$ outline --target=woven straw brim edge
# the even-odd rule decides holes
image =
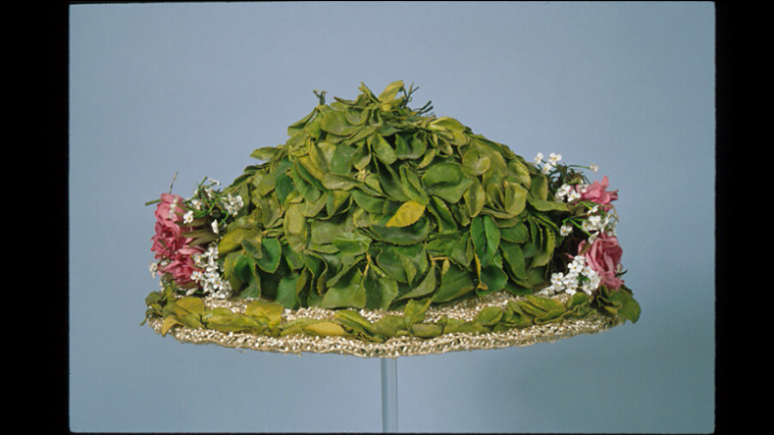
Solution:
[[[583,319],[571,319],[496,332],[480,333],[452,333],[430,338],[421,338],[408,336],[391,338],[382,343],[366,342],[353,337],[331,336],[317,336],[298,334],[276,337],[251,333],[227,332],[201,328],[197,329],[182,326],[173,328],[168,333],[181,343],[212,344],[228,348],[240,349],[289,354],[315,353],[348,355],[366,358],[395,358],[401,356],[440,354],[451,352],[514,347],[524,347],[540,343],[549,343],[583,334],[593,334],[603,332],[622,323],[618,319],[605,316],[595,312]],[[483,306],[499,305],[508,298],[495,298],[479,301],[473,306],[467,305],[428,311],[429,317],[451,314],[458,318],[471,318]],[[309,310],[287,311],[293,317],[325,318],[332,314],[331,310]],[[161,334],[163,318],[148,318],[147,323],[156,333]],[[363,312],[378,317],[379,313]]]

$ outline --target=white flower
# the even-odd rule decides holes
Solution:
[[[551,153],[550,152],[549,161],[550,163],[555,165],[556,164],[560,161],[561,161],[562,157],[561,154]]]
[[[542,172],[545,174],[549,173],[553,168],[553,165],[547,163],[542,169]]]
[[[599,169],[598,165],[597,165],[593,163],[590,165],[590,169],[595,173],[597,173]]]
[[[178,200],[175,196],[170,204],[169,215],[170,216],[168,216],[170,220],[174,220],[175,215],[175,211],[177,207]]]
[[[189,224],[193,222],[193,212],[191,209],[184,214],[183,219],[184,224]]]
[[[566,196],[568,196],[571,191],[572,190],[570,185],[564,184],[557,191],[555,195],[556,198],[560,200],[564,198]]]
[[[204,278],[202,272],[197,270],[198,271],[193,271],[191,274],[191,280],[198,282],[202,281]]]
[[[563,225],[560,229],[560,235],[563,236],[567,236],[572,233],[573,228],[572,227],[571,225]]]
[[[195,198],[190,201],[191,202],[191,206],[196,210],[201,210],[201,207],[202,203],[200,199],[196,198]]]
[[[212,230],[215,234],[219,234],[218,225],[217,221],[213,221],[211,225],[212,229]]]
[[[240,209],[244,206],[244,202],[239,194],[235,197],[230,194],[228,194],[225,201],[224,205],[228,213],[232,215],[236,215]]]
[[[576,201],[580,199],[580,194],[575,190],[573,189],[568,193],[567,198],[567,203]]]
[[[576,275],[581,273],[583,269],[583,264],[580,262],[574,261],[568,265],[568,270],[571,274],[575,274]]]
[[[154,279],[157,275],[158,269],[158,263],[154,261],[153,260],[150,264],[149,269],[152,276]]]
[[[582,275],[584,276],[591,280],[599,279],[599,274],[595,270],[588,266],[583,267]]]
[[[564,275],[560,272],[556,272],[558,273],[553,273],[551,277],[551,282],[552,286],[559,288],[563,287],[563,283]]]
[[[534,160],[535,163],[537,164],[541,162],[543,160],[544,156],[542,153],[538,152]]]

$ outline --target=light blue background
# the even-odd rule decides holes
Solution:
[[[714,5],[709,2],[429,2],[229,3],[75,5],[70,8],[70,420],[72,431],[113,432],[186,432],[381,431],[380,361],[332,355],[285,355],[181,344],[142,325],[145,296],[158,286],[148,271],[154,208],[142,205],[168,190],[176,172],[173,192],[188,197],[204,175],[228,183],[243,171],[254,148],[285,143],[287,126],[307,114],[318,103],[313,90],[326,90],[329,97],[355,98],[360,81],[377,93],[398,78],[418,86],[413,107],[432,100],[437,115],[454,117],[484,136],[506,144],[525,158],[557,151],[571,164],[597,163],[618,191],[619,235],[624,251],[625,278],[643,308],[642,320],[599,334],[528,347],[398,359],[399,428],[408,432],[710,432],[714,430],[714,130]]]

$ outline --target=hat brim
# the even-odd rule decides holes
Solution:
[[[348,355],[366,358],[378,357],[383,358],[447,353],[452,352],[529,346],[535,344],[552,342],[584,334],[593,334],[603,332],[623,322],[616,317],[606,316],[595,311],[580,319],[571,318],[523,327],[515,327],[500,331],[476,333],[449,333],[430,338],[422,338],[411,336],[392,337],[381,343],[361,340],[354,336],[317,336],[306,334],[296,334],[277,337],[245,332],[226,332],[203,328],[176,327],[166,332],[181,343],[212,344],[230,348],[289,354],[318,353]],[[507,300],[520,298],[512,295],[492,295],[492,297],[428,308],[426,315],[428,320],[433,321],[445,316],[466,320],[473,318],[481,309],[490,306],[507,304]],[[336,311],[317,308],[287,310],[283,316],[286,320],[307,317],[318,319],[331,319]],[[207,307],[228,307],[235,311],[245,308],[245,301],[205,300]],[[164,318],[149,318],[146,323],[160,335],[162,330]],[[373,321],[389,312],[361,311]]]

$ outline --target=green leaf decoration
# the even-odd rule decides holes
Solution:
[[[357,255],[364,254],[368,249],[372,241],[372,239],[358,232],[344,232],[346,233],[341,233],[332,239],[332,243],[342,255],[356,256]]]
[[[484,308],[477,314],[476,321],[482,325],[487,326],[494,326],[502,319],[504,312],[502,308],[494,306],[490,307]]]
[[[257,318],[265,321],[270,326],[275,326],[280,324],[284,308],[280,303],[258,300],[257,300],[252,302],[245,307],[245,315]]]
[[[342,308],[347,307],[364,308],[366,303],[366,291],[364,285],[364,280],[362,272],[358,268],[354,268],[341,279],[333,286],[327,289],[320,306],[324,308]]]
[[[400,331],[406,331],[406,319],[402,316],[390,315],[386,315],[373,323],[370,328],[373,333],[376,334],[389,337],[401,336]],[[405,333],[408,334],[407,330]]]
[[[433,297],[433,301],[437,303],[451,301],[459,298],[474,290],[475,288],[470,272],[455,265],[451,265],[445,273],[442,273],[440,284]]]
[[[499,246],[500,240],[500,232],[491,216],[483,216],[474,218],[471,224],[471,236],[477,257],[478,257],[482,267],[487,267],[491,262]]]
[[[249,156],[261,160],[269,160],[273,158],[277,154],[279,150],[277,147],[264,147],[254,150]]]
[[[428,194],[437,196],[448,203],[457,203],[468,188],[474,181],[464,174],[463,170],[461,165],[456,163],[441,163],[439,164],[430,166],[422,177],[422,182]]]
[[[387,310],[395,299],[399,292],[398,282],[376,267],[372,265],[366,275],[365,282],[366,300],[366,304],[365,308],[375,310]]]
[[[627,320],[635,324],[638,321],[641,313],[641,308],[639,304],[633,297],[631,293],[624,285],[618,290],[612,290],[602,285],[599,296],[596,301],[604,311],[625,321]]]
[[[281,242],[275,238],[267,238],[262,240],[261,245],[261,250],[262,254],[261,258],[257,258],[256,262],[261,269],[267,272],[272,273],[276,271],[279,265],[282,254]]]

